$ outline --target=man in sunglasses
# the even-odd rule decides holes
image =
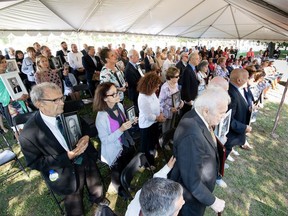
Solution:
[[[67,137],[63,131],[63,126],[59,120],[59,115],[63,113],[64,103],[65,98],[62,93],[61,89],[53,83],[44,82],[38,85],[34,86],[30,94],[33,103],[39,110],[26,124],[20,135],[20,144],[27,163],[28,168],[39,170],[47,184],[54,192],[60,195],[65,195],[64,200],[66,215],[84,215],[83,204],[83,191],[84,185],[87,185],[90,201],[98,204],[103,201],[103,188],[99,171],[96,165],[97,152],[89,142],[89,136],[81,137],[73,150],[67,141]]]

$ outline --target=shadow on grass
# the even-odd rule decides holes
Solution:
[[[249,210],[249,215],[252,216],[266,215],[273,216],[284,216],[288,213],[281,210],[277,209],[274,207],[268,205],[264,203],[254,199],[252,199],[251,202]]]

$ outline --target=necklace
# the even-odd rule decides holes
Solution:
[[[176,86],[177,83],[172,83],[169,81],[167,81],[168,84],[171,89],[173,89],[177,88],[177,84]]]

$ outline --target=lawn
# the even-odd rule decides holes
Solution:
[[[279,103],[267,102],[258,115],[257,120],[253,125],[253,132],[249,138],[249,143],[254,146],[254,150],[248,151],[237,149],[240,154],[233,163],[229,162],[230,168],[225,171],[224,179],[229,187],[225,189],[216,186],[214,193],[217,197],[224,199],[226,202],[226,208],[222,215],[247,215],[256,216],[267,215],[276,216],[287,215],[288,209],[288,186],[287,182],[288,172],[288,129],[287,125],[288,119],[288,105],[283,107],[279,124],[276,130],[278,138],[274,138],[270,135]],[[31,170],[29,179],[23,172],[10,179],[1,184],[0,195],[1,199],[0,206],[0,216],[10,215],[29,216],[60,215],[59,211],[51,197],[48,193],[47,187],[41,179],[39,173]],[[124,215],[126,206],[126,202],[115,195],[106,194],[108,198],[111,202],[110,206],[119,215]],[[23,156],[20,151],[19,145],[14,140],[10,131],[8,136],[11,143],[14,143],[13,147],[19,154],[21,161],[25,163]],[[149,176],[146,170],[144,173],[137,175],[134,183],[142,184]],[[87,199],[85,199],[85,209],[88,215],[92,215],[96,207],[91,205]],[[6,173],[5,170],[10,167],[10,164],[0,167],[0,179],[5,178]],[[159,169],[165,164],[162,153],[157,159],[157,168]],[[101,172],[105,177],[109,172],[106,166],[101,168]],[[216,214],[208,207],[205,215],[209,216]],[[105,178],[106,186],[110,182],[109,175]]]

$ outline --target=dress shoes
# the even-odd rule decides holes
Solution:
[[[249,141],[246,141],[244,145],[243,145],[239,147],[245,150],[250,150],[254,148],[247,142]]]
[[[217,185],[223,188],[227,188],[227,185],[223,179],[221,178],[222,179],[217,179],[216,182]]]
[[[233,147],[231,153],[235,155],[235,156],[239,156],[240,155],[238,151],[236,151]]]
[[[235,160],[232,156],[228,155],[227,160],[231,162],[234,162]]]

